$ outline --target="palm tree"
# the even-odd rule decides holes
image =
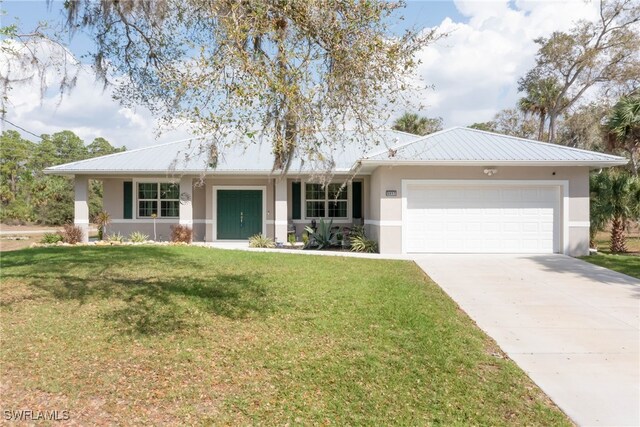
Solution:
[[[605,171],[591,176],[590,184],[591,200],[591,239],[593,240],[596,232],[603,229],[607,222],[611,221],[611,237],[610,250],[614,253],[626,252],[626,238],[625,234],[627,221],[640,219],[640,181],[635,177],[624,171]]]
[[[421,117],[415,113],[410,113],[406,112],[399,118],[395,121],[392,127],[395,130],[401,131],[422,136],[442,130],[442,118],[438,117],[437,118]]]
[[[605,126],[608,138],[608,144],[610,149],[622,149],[628,152],[631,158],[631,166],[634,176],[638,176],[640,164],[640,94],[630,96],[622,97],[613,108]]]
[[[520,89],[526,91],[526,96],[520,99],[518,103],[518,107],[523,113],[538,116],[539,122],[537,139],[542,140],[544,136],[545,125],[549,116],[549,111],[555,108],[555,103],[560,91],[560,88],[556,80],[550,78],[532,80]]]

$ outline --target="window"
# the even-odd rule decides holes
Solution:
[[[166,218],[179,217],[179,184],[169,183],[148,183],[138,183],[138,217],[151,217],[153,213],[162,218]]]
[[[336,218],[347,218],[347,188],[338,183],[330,184],[323,188],[321,184],[307,183],[305,187],[306,211],[306,217],[311,218],[321,218],[325,217]]]

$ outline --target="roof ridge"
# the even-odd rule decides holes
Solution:
[[[539,145],[543,145],[547,147],[551,147],[584,153],[590,154],[595,152],[596,153],[607,156],[623,159],[624,157],[606,153],[566,146],[550,142],[546,142],[533,139],[526,138],[509,135],[505,134],[467,127],[458,126],[457,128],[474,132],[490,135],[496,135],[507,138],[521,141],[529,143],[533,143]]]
[[[433,136],[442,134],[450,131],[458,127],[451,127],[434,132],[427,135],[418,135],[402,132],[415,137],[413,140],[395,145],[392,146],[385,149],[368,155],[361,159],[366,159],[380,155],[391,150],[398,150],[407,146],[418,142],[426,139]]]
[[[184,142],[194,140],[205,138],[204,136],[187,138],[179,140],[167,142],[165,143],[152,145],[145,147],[138,148],[130,150],[122,151],[106,155],[88,158],[58,165],[52,166],[45,168],[45,170],[54,170],[60,166],[64,166],[75,165],[87,161],[99,158],[103,159],[106,158],[115,157],[121,155],[133,153],[159,147],[161,147]]]

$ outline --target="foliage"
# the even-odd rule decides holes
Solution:
[[[328,223],[323,220],[325,219],[320,219],[316,230],[309,226],[304,227],[307,233],[308,233],[309,239],[307,243],[304,247],[306,249],[312,249],[310,248],[321,250],[335,245],[335,234],[332,230],[333,226],[333,218]]]
[[[519,90],[525,92],[525,97],[520,99],[518,105],[520,110],[527,114],[531,114],[538,117],[538,124],[537,140],[543,140],[546,119],[549,111],[553,109],[558,101],[558,95],[560,91],[560,87],[554,78],[540,78],[538,79],[531,79],[520,82]]]
[[[308,232],[304,231],[302,234],[302,238],[303,246],[304,247],[306,248],[309,243],[309,236]]]
[[[141,232],[137,231],[130,233],[129,239],[131,242],[136,243],[142,243],[147,241],[149,237],[149,236]]]
[[[73,206],[74,198],[73,179],[68,177],[45,175],[43,169],[50,166],[120,151],[112,147],[103,138],[98,138],[86,148],[84,142],[71,131],[64,131],[44,136],[38,144],[22,138],[17,131],[4,131],[0,136],[0,145],[2,149],[0,153],[0,221],[16,220],[22,222],[36,222],[49,225],[61,225],[73,220]],[[102,182],[90,181],[89,192],[90,217],[92,218],[102,210]]]
[[[295,244],[297,241],[295,233],[290,233],[288,236],[288,242],[291,246],[295,245]]]
[[[396,119],[392,127],[393,129],[404,132],[424,136],[439,131],[443,129],[443,121],[441,117],[432,118],[426,117],[421,117],[415,113],[410,113],[406,112],[400,117]]]
[[[563,120],[559,123],[556,143],[563,145],[583,149],[599,151],[600,152],[605,151],[605,146],[603,140],[602,124],[608,113],[609,106],[603,101],[582,105],[571,112],[566,112],[563,116]]]
[[[537,126],[536,121],[523,112],[519,109],[504,109],[497,113],[494,117],[492,121],[472,124],[470,128],[499,133],[522,138],[535,138]]]
[[[640,81],[640,35],[637,24],[640,20],[640,4],[635,0],[600,0],[600,13],[596,22],[579,21],[567,32],[557,31],[548,36],[534,40],[539,46],[536,58],[536,65],[519,82],[519,89],[526,92],[530,88],[550,84],[553,89],[544,99],[548,121],[548,142],[554,142],[556,137],[556,126],[558,117],[577,102],[587,90],[595,86],[599,86],[606,89],[615,86],[629,92],[637,88]]]
[[[64,224],[62,234],[63,240],[65,243],[74,244],[82,242],[84,237],[84,232],[80,227],[70,223],[66,223],[68,224]]]
[[[197,132],[209,135],[211,165],[215,167],[222,144],[217,142],[228,138],[233,143],[255,143],[247,140],[257,136],[271,142],[275,169],[286,170],[296,154],[314,162],[332,162],[321,157],[320,147],[333,145],[350,137],[355,144],[373,136],[380,125],[381,115],[389,114],[386,105],[408,95],[407,87],[416,65],[415,53],[436,38],[435,30],[407,30],[402,36],[392,36],[392,26],[403,3],[383,0],[361,0],[329,1],[317,0],[276,2],[268,0],[202,2],[193,0],[155,2],[106,0],[98,3],[87,0],[66,2],[70,28],[83,27],[92,36],[96,46],[93,55],[98,77],[115,85],[115,97],[126,105],[143,104],[170,124],[181,118],[193,124]],[[115,74],[127,76],[116,81],[106,78]],[[357,133],[346,132],[355,125]]]
[[[378,246],[376,241],[367,238],[364,232],[364,228],[361,231],[352,236],[350,240],[351,246],[351,250],[355,252],[374,253],[378,252]]]
[[[107,226],[111,221],[111,217],[109,213],[105,211],[101,211],[96,215],[94,217],[94,222],[98,227],[98,240],[102,240],[104,235],[106,235],[106,230]]]
[[[273,248],[276,246],[274,241],[270,238],[261,234],[257,234],[249,237],[249,247],[254,248]]]
[[[611,221],[611,253],[626,252],[625,237],[625,228],[629,220],[638,220],[640,216],[640,180],[636,177],[632,177],[627,171],[611,171],[607,170],[591,176],[590,188],[591,196],[590,208],[592,226],[590,230],[592,241],[597,230],[602,230],[607,223]]]
[[[614,150],[619,149],[629,154],[632,174],[637,177],[639,172],[640,164],[640,93],[635,95],[622,97],[615,105],[608,118],[606,124],[608,135],[609,148]]]
[[[191,243],[193,239],[193,229],[186,225],[179,224],[175,224],[171,226],[171,242],[178,243]]]
[[[40,243],[47,244],[53,244],[64,241],[63,240],[63,238],[62,234],[58,233],[45,233],[42,238],[41,237]]]
[[[119,232],[115,233],[113,233],[108,235],[107,237],[107,241],[109,242],[116,243],[123,243],[124,241],[125,240],[123,235]]]

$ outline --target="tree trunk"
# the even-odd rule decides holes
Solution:
[[[612,220],[611,238],[611,242],[610,249],[612,253],[622,253],[626,252],[625,231],[625,226],[624,222],[622,218],[617,217]]]
[[[538,141],[543,141],[545,123],[546,119],[546,114],[541,112],[540,114],[539,125],[538,134],[538,138],[537,136]]]
[[[557,114],[556,112],[550,112],[549,115],[549,127],[548,142],[553,143],[555,139],[555,125]]]

